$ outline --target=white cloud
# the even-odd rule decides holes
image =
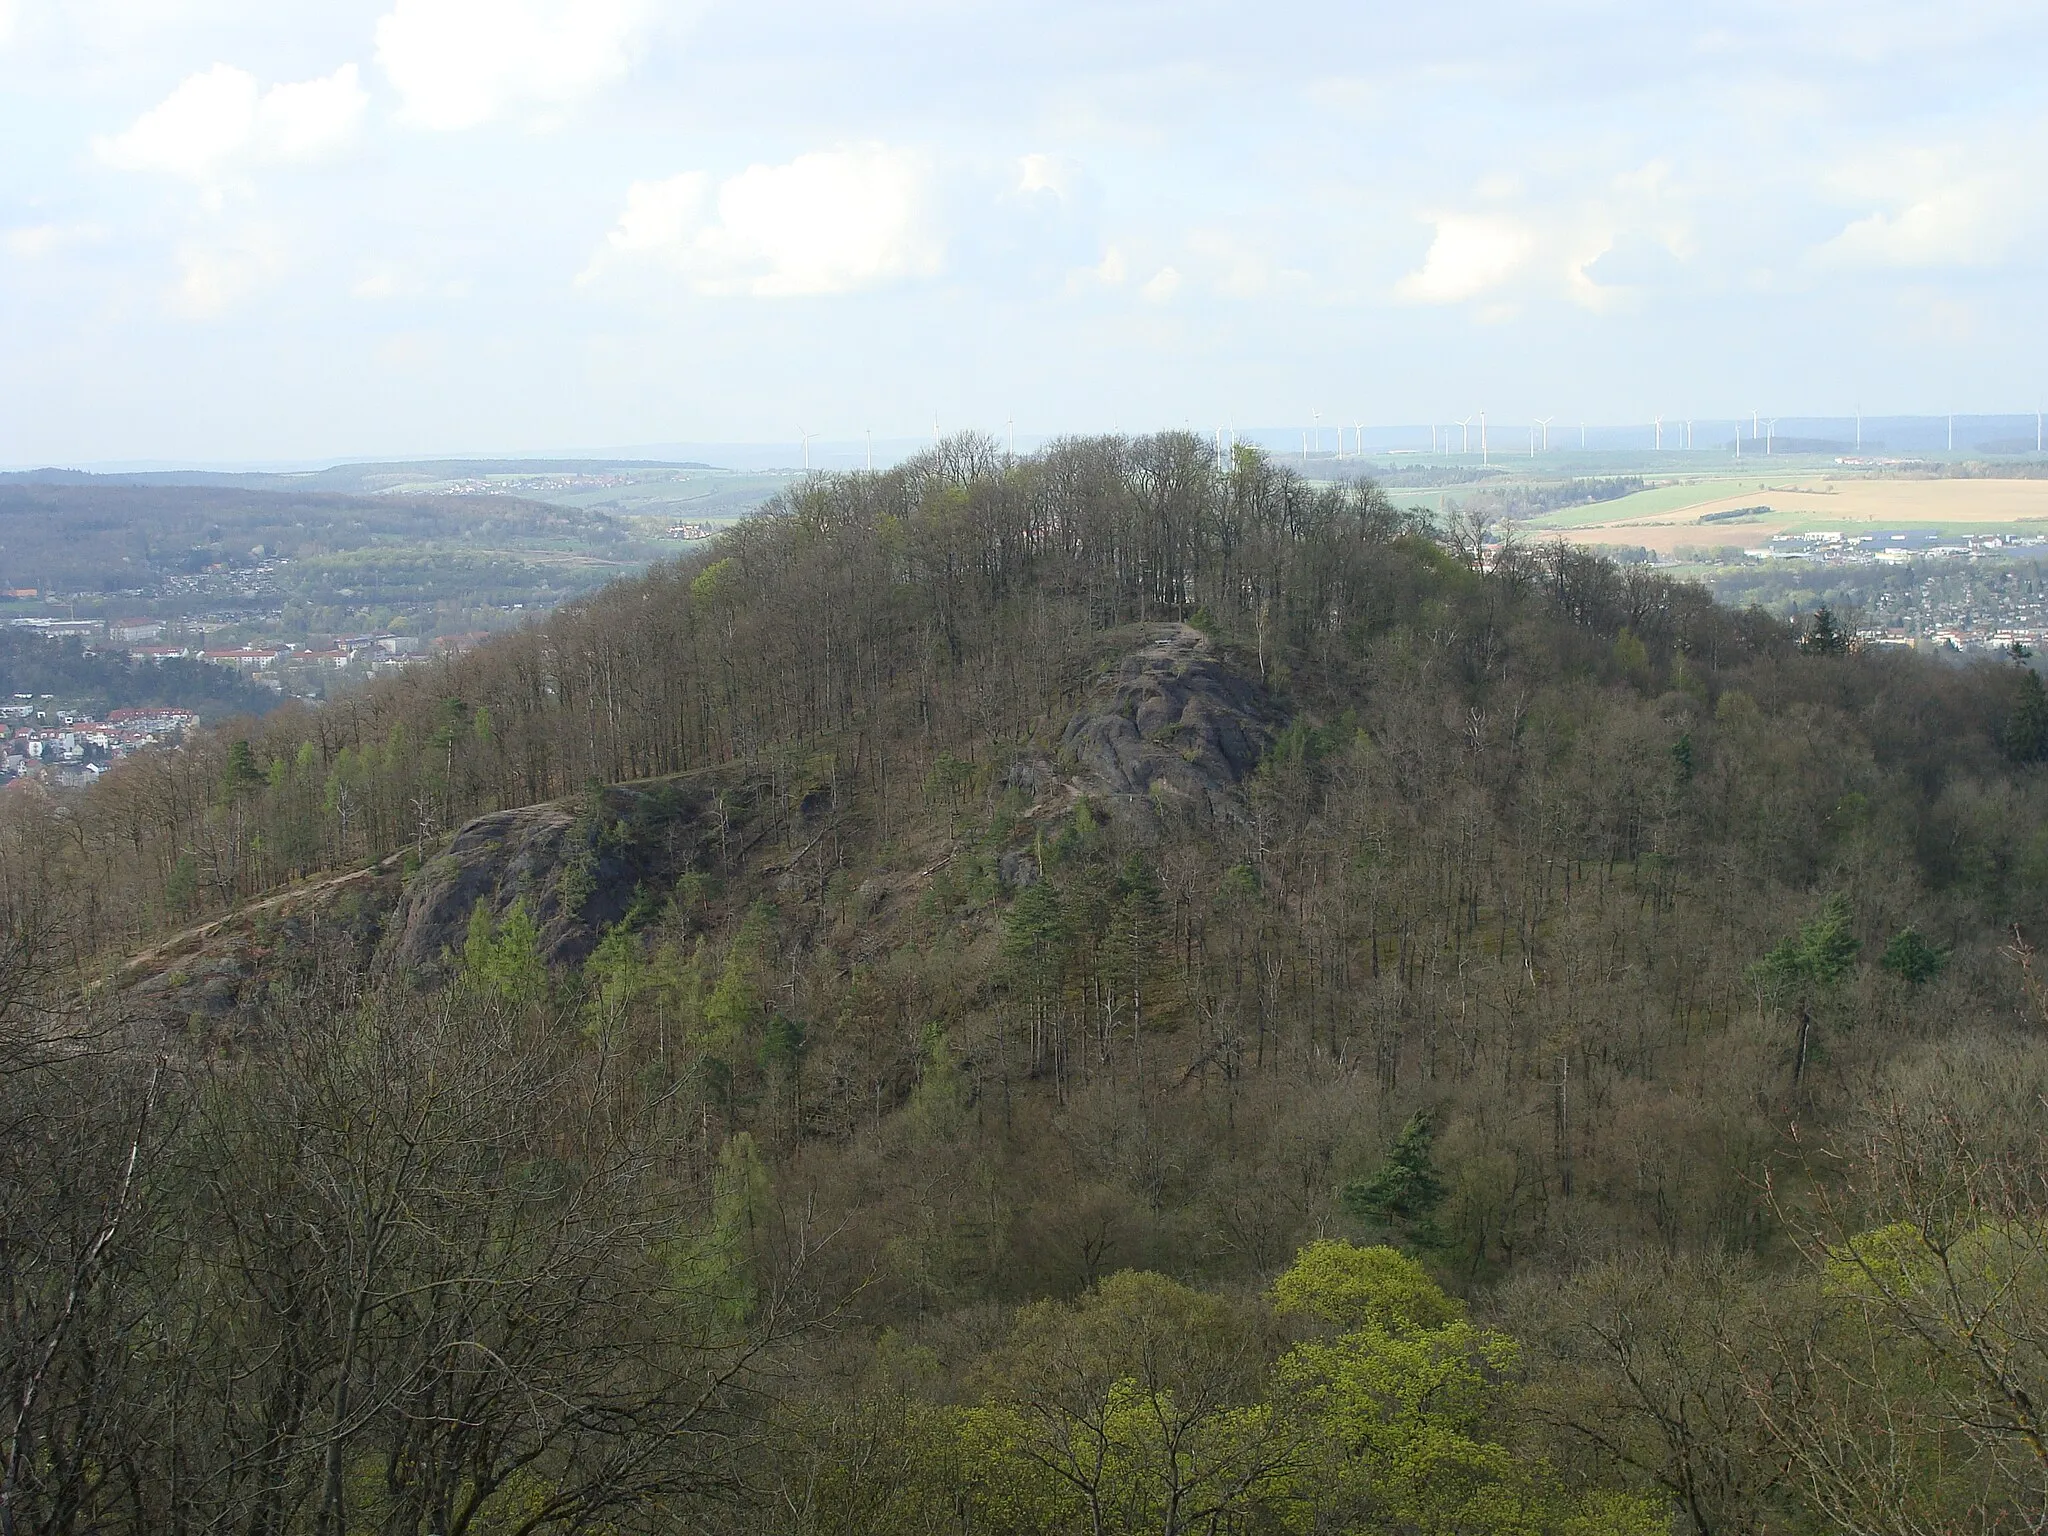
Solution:
[[[1993,177],[1980,176],[1954,182],[1891,211],[1879,211],[1849,224],[1820,250],[1821,257],[1853,264],[1889,267],[1977,266],[1994,264],[2006,254],[2012,234],[2009,217],[2021,188],[2002,185]]]
[[[1160,303],[1167,302],[1176,294],[1182,285],[1182,276],[1177,269],[1169,265],[1160,269],[1139,288],[1140,297],[1149,302]]]
[[[1823,180],[1834,201],[1862,212],[1813,253],[1820,263],[1897,269],[1995,266],[2037,225],[2043,206],[2035,183],[2013,146],[2039,141],[2041,124],[2007,119],[1956,141],[1922,143],[1863,155],[1834,168]]]
[[[105,230],[97,225],[70,225],[44,224],[16,228],[6,231],[3,243],[9,255],[21,260],[37,260],[71,246],[95,242],[104,238]]]
[[[652,18],[648,0],[399,0],[375,26],[377,61],[403,99],[403,116],[420,127],[441,130],[471,129],[518,107],[559,110],[628,72]]]
[[[426,275],[412,267],[389,261],[370,263],[359,269],[360,275],[348,290],[354,298],[370,301],[435,299],[460,300],[468,298],[468,284],[461,280],[430,281]]]
[[[256,128],[256,145],[260,158],[270,161],[305,161],[321,158],[345,146],[355,137],[368,103],[356,65],[350,62],[327,77],[275,86],[265,94],[259,107]]]
[[[119,169],[160,171],[205,180],[247,149],[253,140],[261,95],[255,77],[230,65],[217,64],[209,71],[187,77],[158,105],[142,114],[124,134],[98,142],[100,158]]]
[[[1446,215],[1433,218],[1437,232],[1421,268],[1402,280],[1396,290],[1402,297],[1422,303],[1453,303],[1469,299],[1501,284],[1520,270],[1535,243],[1532,234],[1521,224],[1505,217],[1478,215]]]
[[[353,139],[368,105],[355,64],[344,65],[331,76],[261,90],[254,76],[227,64],[215,64],[211,70],[186,77],[159,105],[143,113],[124,133],[96,142],[104,162],[119,169],[164,172],[211,184],[245,165],[313,160],[333,152]]]
[[[257,226],[213,241],[188,243],[178,252],[182,275],[175,296],[176,306],[189,316],[202,318],[214,316],[273,279],[284,267],[283,246],[275,231]]]
[[[713,188],[700,171],[631,186],[623,213],[607,241],[611,258],[649,258],[671,264],[702,294],[776,297],[843,293],[900,280],[936,276],[944,264],[944,244],[933,224],[928,168],[916,154],[879,145],[804,154],[784,165],[755,165]]]
[[[1024,194],[1049,192],[1063,199],[1069,194],[1073,178],[1072,166],[1056,157],[1041,153],[1032,153],[1019,157],[1017,191]]]
[[[351,287],[350,292],[355,297],[368,301],[421,297],[426,291],[425,285],[413,272],[388,262],[370,267]]]

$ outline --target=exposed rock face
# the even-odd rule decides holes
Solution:
[[[1174,812],[1200,820],[1233,819],[1243,814],[1239,788],[1284,725],[1284,711],[1263,684],[1227,663],[1200,631],[1178,624],[1160,628],[1138,649],[1125,656],[1108,679],[1104,697],[1073,716],[1061,736],[1062,751],[1078,768],[1077,788],[1106,798],[1112,814],[1139,832],[1156,829],[1160,815]]]
[[[441,967],[444,954],[461,951],[473,910],[481,903],[498,919],[521,901],[540,927],[543,955],[552,964],[580,963],[606,927],[623,918],[642,889],[664,897],[682,872],[721,860],[720,840],[737,830],[709,780],[667,780],[648,785],[618,786],[579,799],[484,815],[461,827],[445,852],[430,861],[407,883],[389,925],[383,960],[403,971],[427,974]]]
[[[443,969],[445,957],[462,949],[473,910],[481,903],[497,919],[522,900],[540,927],[543,955],[553,964],[579,963],[644,890],[657,901],[690,869],[721,869],[746,858],[761,842],[764,804],[756,790],[710,775],[615,787],[569,800],[485,815],[460,827],[446,848],[406,878],[404,855],[392,855],[373,868],[312,880],[187,931],[137,957],[107,979],[104,995],[139,1025],[168,1027],[196,1048],[260,1038],[273,982],[328,955],[428,978]],[[802,830],[813,819],[798,808],[793,827]]]
[[[400,860],[394,857],[373,867],[305,882],[179,934],[136,957],[106,978],[103,994],[129,1022],[145,1030],[166,1030],[198,1053],[259,1038],[274,986],[331,960],[360,965],[374,952],[401,887]]]

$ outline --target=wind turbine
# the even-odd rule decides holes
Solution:
[[[1654,418],[1654,448],[1658,451],[1662,451],[1662,419],[1660,415]]]
[[[870,428],[864,430],[864,436],[866,444],[866,470],[871,473],[873,468],[872,459],[872,432]]]
[[[1953,452],[1954,440],[1953,426],[1954,422],[1954,416],[1951,412],[1947,418],[1947,446],[1946,451]]]
[[[799,431],[802,448],[805,474],[809,475],[811,468],[808,443],[817,434],[804,431],[800,425]]]
[[[1014,416],[1007,419],[1008,433],[1008,452],[1010,457],[1015,458],[1015,447]]]
[[[1862,435],[1860,403],[1855,408],[1855,448],[1860,453],[1862,445]]]
[[[1469,416],[1459,422],[1463,436],[1462,439],[1461,454],[1469,454],[1470,442],[1470,434],[1469,429],[1470,423],[1476,418]]]
[[[1765,437],[1767,458],[1773,453],[1773,435],[1778,418],[1769,418],[1762,421]]]
[[[1541,430],[1542,451],[1547,455],[1548,449],[1548,427],[1555,418],[1550,417],[1536,419],[1535,425]]]
[[[1487,420],[1486,414],[1483,410],[1479,415],[1481,433],[1482,465],[1489,463],[1488,454]]]

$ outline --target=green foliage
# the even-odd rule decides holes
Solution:
[[[715,605],[730,598],[738,582],[739,572],[737,562],[729,557],[710,563],[691,580],[689,589],[693,602],[705,605]]]
[[[1914,929],[1909,927],[1898,933],[1888,942],[1879,962],[1883,969],[1912,985],[1917,986],[1936,979],[1945,968],[1949,957],[1946,950],[1929,942]]]
[[[1008,1533],[1191,1533],[1229,1527],[1283,1501],[1289,1443],[1274,1408],[1257,1397],[1258,1371],[1243,1318],[1228,1303],[1155,1274],[1127,1272],[1112,1276],[1074,1303],[1039,1302],[1020,1311],[1007,1343],[984,1368],[985,1401],[960,1415],[958,1430],[978,1527]]]
[[[1262,762],[1262,769],[1295,768],[1310,771],[1343,751],[1358,736],[1359,728],[1356,712],[1346,710],[1336,718],[1319,725],[1298,718],[1278,735]]]
[[[222,775],[222,790],[224,797],[230,800],[245,798],[268,783],[268,778],[256,761],[251,745],[247,739],[237,739],[229,743]]]
[[[2030,668],[2021,668],[2014,673],[2013,696],[2001,736],[2001,744],[2007,756],[2016,763],[2029,764],[2048,758],[2048,694],[2038,673]]]
[[[1326,1330],[1273,1358],[1259,1313],[1153,1273],[1119,1272],[1073,1302],[1043,1301],[1021,1308],[1008,1338],[978,1368],[981,1402],[954,1415],[927,1465],[957,1468],[968,1528],[1033,1536],[1192,1536],[1198,1532],[1397,1532],[1411,1536],[1650,1536],[1666,1528],[1655,1503],[1603,1488],[1571,1492],[1543,1460],[1520,1453],[1508,1438],[1519,1349],[1506,1335],[1476,1326],[1411,1261],[1392,1251],[1321,1242],[1304,1251],[1274,1286],[1274,1311],[1319,1320]]]
[[[1362,1247],[1340,1240],[1320,1240],[1301,1250],[1291,1265],[1274,1283],[1271,1296],[1278,1316],[1307,1315],[1343,1329],[1371,1327],[1416,1330],[1440,1327],[1465,1317],[1464,1305],[1444,1293],[1415,1259],[1385,1246]]]
[[[1432,1247],[1441,1241],[1435,1220],[1447,1192],[1434,1160],[1434,1133],[1430,1115],[1420,1111],[1407,1122],[1394,1141],[1383,1164],[1369,1176],[1344,1186],[1343,1204],[1354,1215],[1367,1222],[1404,1231],[1417,1246]]]
[[[97,715],[114,708],[161,707],[195,710],[209,724],[239,716],[260,716],[276,708],[281,697],[270,689],[250,682],[231,668],[195,658],[173,658],[158,662],[131,659],[121,651],[88,651],[77,636],[46,638],[25,630],[0,625],[0,697],[49,696],[53,701]],[[19,560],[18,526],[10,526],[9,554]]]
[[[808,1044],[808,1031],[804,1024],[779,1012],[771,1017],[763,1031],[760,1059],[762,1067],[790,1069],[798,1065]]]
[[[908,1105],[908,1115],[929,1143],[940,1146],[952,1140],[959,1131],[964,1112],[964,1087],[943,1027],[935,1022],[927,1022],[922,1033],[920,1057],[921,1071]]]
[[[1801,649],[1810,654],[1825,656],[1838,656],[1847,654],[1851,647],[1851,639],[1840,627],[1831,609],[1822,605],[1815,612],[1800,642]]]
[[[540,930],[522,899],[515,899],[501,920],[494,921],[487,903],[480,900],[473,906],[461,958],[462,979],[480,994],[509,1005],[537,1003],[547,997],[552,983],[540,949]]]
[[[768,983],[770,953],[774,939],[772,910],[762,903],[750,908],[731,944],[717,980],[704,1007],[707,1048],[725,1055],[766,1021],[765,989]]]
[[[575,852],[562,863],[558,870],[556,888],[558,902],[563,913],[572,918],[580,917],[591,895],[595,893],[597,882],[598,856],[594,848],[586,847]]]
[[[174,861],[165,885],[165,899],[167,907],[173,914],[181,916],[189,912],[197,901],[199,890],[197,862],[189,852],[181,852]]]
[[[1862,947],[1853,932],[1853,916],[1846,898],[1838,892],[1828,897],[1819,914],[1775,947],[1750,970],[1753,980],[1774,1000],[1829,994],[1840,986]]]
[[[1001,957],[1014,982],[1025,987],[1042,986],[1048,976],[1056,977],[1067,935],[1065,919],[1057,890],[1042,878],[1020,890],[1004,919],[1001,944]]]
[[[1619,633],[1612,647],[1612,655],[1616,666],[1625,676],[1634,677],[1647,673],[1649,666],[1649,654],[1645,643],[1629,629],[1624,627]]]
[[[1691,735],[1687,733],[1680,736],[1670,749],[1670,757],[1677,782],[1682,785],[1690,784],[1696,771],[1695,754]]]
[[[1392,1251],[1324,1241],[1306,1249],[1273,1288],[1277,1310],[1311,1314],[1343,1331],[1295,1346],[1275,1368],[1275,1393],[1302,1430],[1301,1508],[1315,1511],[1313,1528],[1463,1535],[1470,1533],[1610,1532],[1648,1536],[1666,1529],[1664,1513],[1650,1501],[1609,1492],[1573,1495],[1544,1463],[1518,1453],[1510,1443],[1512,1380],[1522,1355],[1514,1339],[1465,1320],[1463,1308],[1432,1284],[1413,1261]]]
[[[675,1281],[687,1304],[728,1327],[746,1322],[754,1314],[760,1295],[760,1263],[773,1201],[770,1177],[753,1134],[743,1130],[729,1137],[721,1148],[714,1178],[709,1229],[682,1249],[675,1264]]]

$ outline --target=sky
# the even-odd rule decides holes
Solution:
[[[655,443],[916,437],[969,427],[998,433],[1453,420],[1484,410],[1495,420],[2033,410],[2048,388],[2048,13],[2038,0],[1736,0],[1707,7],[1570,3],[1428,5],[1015,0],[0,0],[0,464],[257,463],[374,455],[567,451]]]

